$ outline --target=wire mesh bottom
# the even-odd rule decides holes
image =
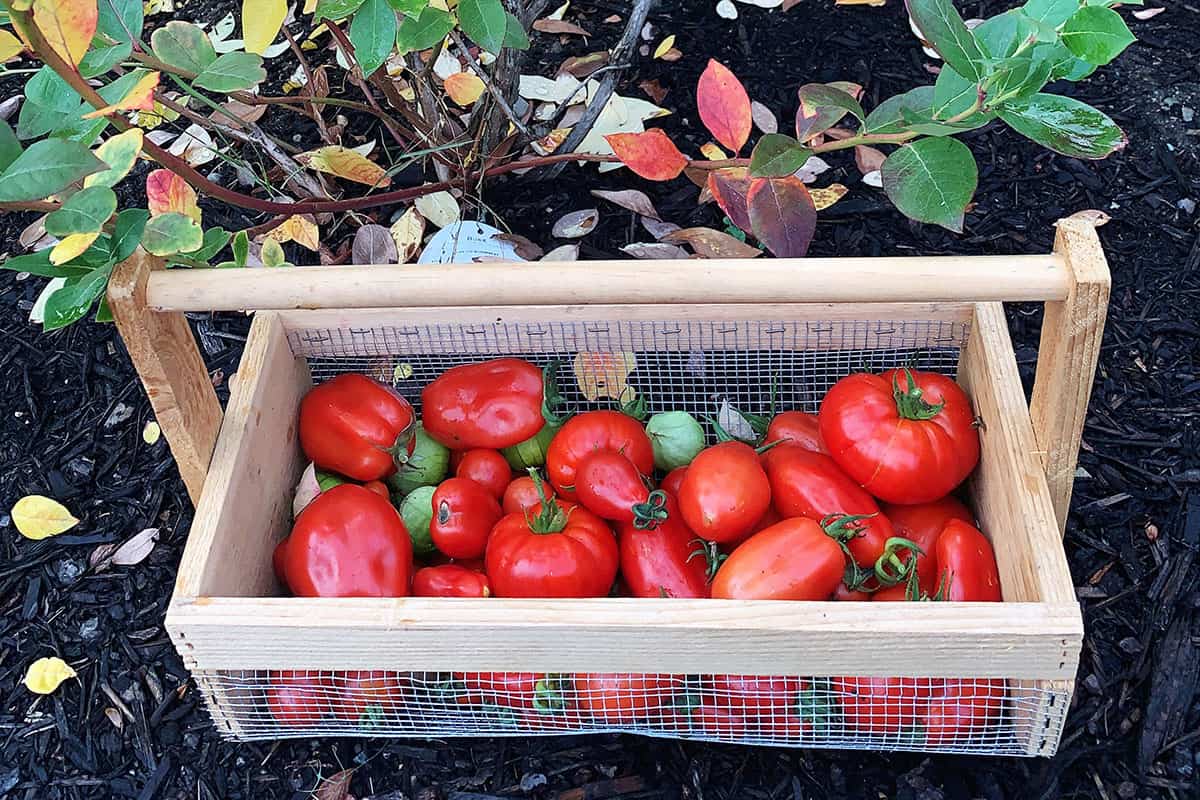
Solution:
[[[209,697],[215,720],[232,737],[242,740],[327,736],[440,737],[481,736],[532,736],[617,732],[741,744],[798,747],[921,751],[1018,756],[1051,754],[1057,744],[1070,694],[1034,682],[983,678],[884,678],[638,674],[454,673],[296,670],[196,672],[197,681]]]

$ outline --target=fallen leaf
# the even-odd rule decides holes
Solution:
[[[771,110],[761,103],[757,101],[751,101],[751,114],[753,123],[762,133],[769,134],[773,134],[778,132],[778,121],[776,116]]]
[[[578,260],[580,249],[578,244],[566,244],[558,247],[554,248],[543,255],[540,260],[544,262],[569,262]]]
[[[542,138],[531,143],[531,147],[540,155],[548,155],[556,151],[562,144],[570,133],[571,128],[559,128],[553,130]]]
[[[621,207],[634,212],[645,217],[660,219],[660,216],[649,197],[640,190],[628,189],[615,191],[603,190],[591,190],[591,194],[596,197],[607,200]]]
[[[337,177],[376,188],[385,188],[390,186],[391,181],[382,167],[371,161],[364,155],[355,150],[338,145],[329,145],[296,156],[297,161],[317,171],[333,175]]]
[[[68,664],[58,657],[43,657],[30,664],[23,679],[24,685],[32,692],[43,695],[48,695],[58,688],[65,680],[76,677],[77,673]]]
[[[877,188],[882,188],[883,182],[881,170],[874,170],[863,175],[862,182],[867,185]]]
[[[313,252],[317,252],[320,246],[319,229],[314,217],[310,215],[292,215],[278,226],[267,233],[265,237],[281,244],[292,241]]]
[[[461,212],[457,200],[448,191],[440,191],[416,198],[414,204],[420,214],[429,222],[439,228],[444,228],[461,218]]]
[[[795,174],[803,182],[807,184],[813,182],[817,176],[830,169],[830,165],[818,156],[811,156],[807,160]]]
[[[572,56],[563,61],[559,68],[559,73],[569,74],[578,79],[583,80],[599,69],[607,65],[610,59],[609,51],[598,51],[582,56]]]
[[[388,228],[375,224],[361,226],[355,235],[352,247],[352,263],[360,265],[371,265],[397,263],[398,259],[397,247]]]
[[[753,181],[747,199],[747,203],[754,236],[778,258],[803,258],[815,233],[816,221],[816,212],[813,201],[803,182],[793,175],[783,178],[760,178]]]
[[[682,229],[680,225],[644,216],[639,219],[644,229],[653,236],[655,240],[660,240],[668,234]]]
[[[761,255],[762,251],[724,232],[702,227],[692,227],[679,230],[663,237],[663,241],[674,244],[688,244],[696,254],[706,258],[753,258]]]
[[[676,40],[676,36],[672,33],[661,41],[654,51],[653,56],[654,59],[660,59],[672,49]]]
[[[785,0],[782,4],[782,8],[783,12],[789,11],[793,8],[800,4],[801,2],[805,2],[805,0]]]
[[[398,263],[412,263],[420,253],[425,230],[425,219],[414,206],[410,206],[389,228],[390,234],[396,246]]]
[[[637,365],[636,354],[629,352],[606,353],[600,352],[579,352],[574,359],[574,371],[580,391],[586,399],[593,402],[602,398],[608,398],[627,401],[633,399],[629,394],[632,388],[628,384],[628,377]]]
[[[677,245],[660,242],[652,243],[631,243],[620,247],[621,251],[638,259],[690,259],[689,253]]]
[[[592,232],[599,221],[600,216],[597,209],[584,209],[568,213],[557,219],[552,228],[552,235],[557,238],[580,238]]]
[[[696,95],[698,111],[702,122],[717,140],[730,151],[737,152],[745,145],[751,131],[752,117],[750,100],[743,85],[729,69],[716,60],[710,59],[698,82]]]
[[[848,193],[848,188],[839,183],[834,183],[829,186],[822,188],[810,189],[809,192],[812,198],[815,210],[820,211],[833,205]]]
[[[532,25],[533,29],[543,33],[551,34],[570,35],[577,35],[586,37],[590,37],[592,34],[576,24],[563,20],[546,18],[534,21]]]
[[[570,5],[570,0],[568,0],[555,9],[554,11],[547,15],[546,19],[557,20],[562,20]]]
[[[583,81],[567,72],[558,75],[553,79],[535,75],[520,75],[518,89],[519,96],[528,100],[538,100],[546,102],[561,103],[575,97],[579,103],[586,101],[586,93],[579,91]]]
[[[864,175],[871,172],[880,170],[883,164],[886,159],[886,155],[881,151],[875,148],[863,145],[859,145],[854,148],[854,152],[856,164],[860,172]]]
[[[160,168],[148,173],[146,180],[146,191],[149,210],[151,217],[174,212],[189,216],[200,224],[202,217],[195,190],[181,177],[169,170]]]
[[[151,420],[146,423],[142,432],[142,438],[145,443],[152,446],[160,440],[161,436],[161,426],[155,421]]]
[[[32,6],[25,2],[24,9],[32,8],[33,22],[54,52],[74,66],[78,65],[89,48],[97,29],[99,16],[97,0],[34,0]]]
[[[723,399],[718,410],[717,419],[718,424],[729,434],[738,439],[749,442],[757,440],[757,435],[753,427],[744,416],[731,405],[727,399]]]
[[[114,551],[109,560],[111,564],[119,566],[133,566],[144,560],[153,550],[158,540],[160,532],[158,528],[146,528],[123,543]]]
[[[700,147],[700,152],[707,160],[714,161],[724,160],[729,157],[716,143],[708,142]]]
[[[725,19],[733,20],[738,18],[738,11],[732,0],[719,0],[716,6],[716,11],[719,16]]]
[[[40,540],[60,534],[76,526],[80,522],[63,505],[52,499],[39,495],[28,495],[18,500],[10,512],[13,522],[22,535],[33,540]]]
[[[218,156],[214,142],[208,132],[197,124],[192,124],[187,127],[171,145],[167,150],[173,155],[184,158],[191,166],[201,166],[215,160]]]
[[[656,79],[642,81],[638,84],[639,88],[657,104],[661,104],[667,95],[669,90],[661,86],[660,82]]]
[[[280,30],[288,13],[287,0],[242,0],[242,21],[245,52],[263,55]]]
[[[713,171],[708,174],[707,188],[722,210],[737,227],[745,232],[750,232],[751,224],[747,201],[751,185],[751,179],[748,169],[744,167],[733,167]]]
[[[321,779],[313,793],[314,800],[349,800],[349,791],[351,779],[353,775],[353,769],[346,769]]]
[[[649,180],[660,181],[671,180],[678,176],[688,164],[688,160],[661,129],[653,128],[642,133],[620,133],[608,135],[605,139],[619,159],[636,174]]]
[[[1162,7],[1155,7],[1135,10],[1132,13],[1136,19],[1144,21],[1152,18],[1166,10]]]
[[[1110,215],[1103,211],[1094,209],[1088,209],[1076,212],[1070,215],[1067,219],[1081,220],[1096,227],[1102,226],[1108,223],[1111,219]]]
[[[457,104],[464,107],[474,104],[482,95],[486,89],[485,85],[481,79],[473,73],[467,72],[460,72],[451,75],[444,80],[444,87],[448,96]]]
[[[322,492],[315,471],[315,465],[310,462],[303,472],[294,490],[292,511],[294,517],[299,516],[300,512]]]
[[[532,261],[540,259],[544,254],[544,249],[540,246],[526,237],[518,234],[501,233],[493,236],[494,240],[506,242],[512,245],[517,256],[526,261]],[[506,259],[499,259],[505,262]]]
[[[672,47],[665,53],[659,57],[662,61],[670,63],[678,61],[682,59],[683,55],[682,51],[677,48]]]

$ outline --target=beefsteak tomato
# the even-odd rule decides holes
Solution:
[[[643,476],[651,474],[654,467],[652,445],[643,425],[635,419],[621,412],[609,410],[600,410],[582,413],[571,418],[561,427],[548,448],[546,459],[547,474],[558,495],[567,500],[575,500],[576,471],[583,458],[597,450],[607,450],[623,454]]]
[[[501,358],[450,368],[422,390],[422,419],[425,430],[430,436],[453,450],[467,450],[477,448],[499,449],[516,445],[538,434],[546,421],[543,416],[543,372],[534,365],[518,358]]]
[[[701,538],[720,543],[735,541],[749,533],[767,510],[771,501],[771,487],[755,449],[739,441],[727,441],[705,449],[688,465],[677,499],[685,524]]]
[[[512,480],[506,488],[502,500],[502,511],[507,514],[523,512],[537,505],[541,500],[537,484],[529,475],[523,475]],[[543,489],[549,498],[555,497],[553,490],[543,484]]]
[[[318,467],[363,482],[381,479],[395,471],[397,464],[404,464],[414,447],[414,413],[411,405],[391,388],[361,374],[344,373],[311,389],[300,402],[299,439],[304,453]]]

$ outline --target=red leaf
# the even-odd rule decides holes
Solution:
[[[622,133],[607,135],[606,140],[612,148],[617,157],[636,174],[649,180],[660,181],[672,180],[680,175],[688,163],[688,159],[682,154],[667,135],[660,129],[653,128],[642,133]]]
[[[816,212],[811,195],[801,180],[793,175],[783,178],[756,179],[752,182],[748,196],[748,207],[754,235],[777,257],[804,257],[815,232]]]
[[[746,144],[752,125],[752,112],[750,99],[744,87],[728,68],[714,60],[710,60],[697,85],[697,103],[701,120],[716,139],[728,149],[737,152]]]
[[[707,187],[720,207],[734,224],[744,232],[750,232],[752,227],[748,209],[747,197],[751,186],[751,180],[748,169],[743,167],[732,167],[709,172]]]

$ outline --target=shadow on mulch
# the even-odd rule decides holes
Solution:
[[[1009,132],[988,128],[965,136],[982,166],[978,202],[961,237],[903,220],[876,191],[862,187],[850,160],[836,160],[828,178],[851,185],[851,195],[822,215],[814,254],[948,253],[993,254],[1047,251],[1055,218],[1086,208],[1103,209],[1114,218],[1101,232],[1114,274],[1112,305],[1090,409],[1066,544],[1088,630],[1074,700],[1059,754],[1053,759],[1025,760],[745,748],[613,736],[447,741],[328,740],[236,745],[220,742],[160,624],[192,512],[164,442],[148,447],[139,436],[150,410],[112,327],[88,324],[43,336],[25,321],[42,281],[0,273],[0,390],[5,398],[0,440],[0,798],[308,798],[320,775],[358,765],[351,790],[357,798],[719,798],[1099,798],[1196,797],[1200,751],[1200,637],[1197,551],[1200,541],[1200,246],[1194,217],[1176,204],[1200,196],[1195,134],[1182,119],[1181,106],[1200,107],[1197,69],[1200,11],[1172,3],[1163,15],[1131,25],[1140,40],[1117,63],[1070,91],[1110,113],[1128,132],[1131,146],[1103,163],[1084,162],[1048,154]],[[636,81],[656,77],[669,89],[667,128],[699,147],[691,87],[710,55],[733,67],[755,96],[786,119],[801,81],[851,79],[867,86],[867,107],[914,82],[932,82],[898,7],[795,10],[785,17],[744,6],[736,23],[719,19],[708,3],[664,2],[651,19],[663,34],[674,33],[685,58],[673,65],[641,59],[624,93],[637,94]],[[664,217],[683,225],[720,225],[712,206],[695,207],[695,190],[681,182],[661,186],[589,171],[548,184],[499,182],[483,198],[502,221],[549,248],[551,222],[566,211],[596,205],[586,189],[638,186],[650,193]],[[83,521],[73,532],[37,544],[18,537],[5,513],[20,495],[37,492],[63,500]],[[222,383],[235,369],[247,321],[234,315],[194,320],[214,377]],[[589,46],[537,36],[539,72],[549,73],[566,54],[599,48],[617,35],[600,21],[626,4],[579,0],[572,9],[599,35]],[[91,551],[149,526],[160,526],[163,538],[146,562],[100,572],[88,566]],[[35,698],[19,683],[30,660],[55,652],[77,666],[80,677],[49,697]],[[631,214],[605,206],[601,225],[584,243],[584,258],[608,257],[643,234]],[[1036,358],[1038,310],[1013,306],[1009,320],[1027,389]],[[6,242],[14,242],[23,220],[0,219]],[[985,17],[1008,4],[976,2],[966,10]],[[215,17],[233,3],[206,4]]]

